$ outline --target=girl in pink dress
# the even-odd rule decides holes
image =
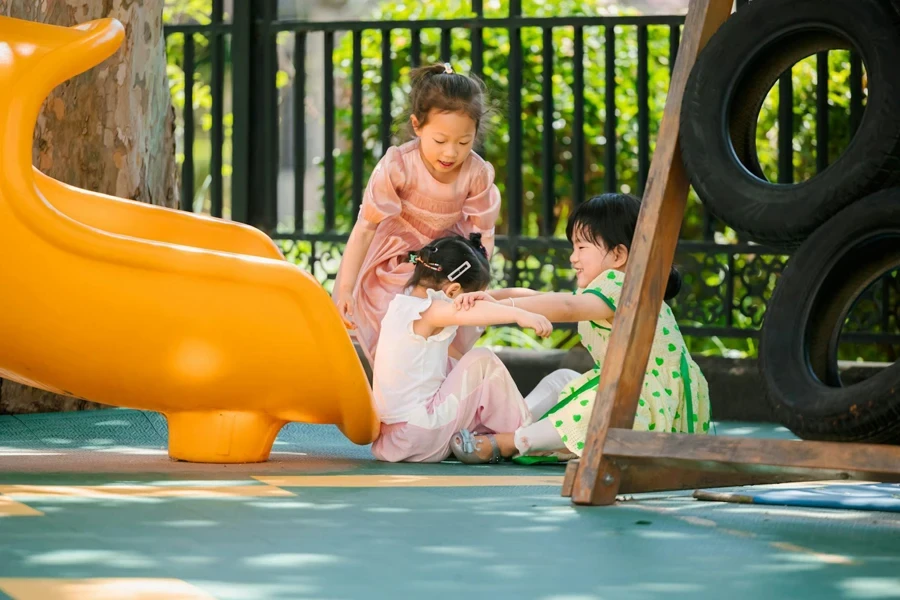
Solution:
[[[552,333],[552,326],[546,318],[515,307],[477,300],[469,310],[457,310],[452,300],[464,293],[485,290],[490,282],[490,271],[485,250],[477,232],[468,240],[456,235],[432,241],[413,256],[415,267],[402,292],[390,301],[381,325],[381,342],[384,348],[375,356],[373,389],[376,410],[382,423],[380,434],[371,447],[375,457],[382,461],[440,462],[451,454],[451,438],[461,430],[485,434],[514,430],[530,424],[553,406],[565,385],[579,374],[573,371],[559,370],[545,377],[527,397],[523,398],[509,372],[495,354],[486,348],[471,349],[458,362],[450,357],[450,347],[461,327],[513,324],[532,329],[543,338]]]
[[[401,293],[413,270],[409,258],[410,252],[426,245],[431,240],[453,233],[467,236],[471,233],[480,233],[489,257],[493,247],[494,226],[500,210],[499,190],[494,184],[494,168],[471,149],[484,131],[489,105],[483,85],[477,79],[454,73],[449,65],[434,65],[414,70],[411,75],[410,124],[415,138],[402,146],[389,148],[370,176],[358,218],[348,241],[334,287],[333,297],[346,326],[353,330],[370,364],[374,361],[382,320],[389,304],[396,294]],[[457,358],[471,348],[482,330],[470,327],[460,331],[455,339],[452,354]]]

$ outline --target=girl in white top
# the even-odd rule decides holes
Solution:
[[[483,326],[515,323],[546,338],[552,331],[552,325],[545,317],[513,307],[489,302],[475,302],[471,310],[458,310],[451,300],[462,293],[485,290],[490,282],[490,267],[478,233],[472,233],[469,240],[459,236],[445,237],[434,241],[410,258],[416,265],[405,294],[398,294],[392,300],[382,321],[379,348],[374,361],[374,394],[377,412],[382,423],[381,432],[371,449],[377,458],[384,461],[439,462],[450,456],[450,439],[462,429],[484,434],[508,431],[530,424],[554,405],[560,392],[579,373],[569,370],[558,370],[547,377],[524,399],[506,368],[492,351],[476,347],[460,357],[450,348],[459,326]]]

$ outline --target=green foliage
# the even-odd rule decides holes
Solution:
[[[616,26],[616,73],[606,74],[604,68],[605,43],[603,27],[584,27],[584,173],[584,189],[587,196],[605,191],[607,144],[604,134],[606,118],[605,78],[610,74],[616,80],[616,188],[626,192],[638,192],[637,26]],[[731,316],[733,326],[757,329],[776,281],[781,256],[735,255],[724,253],[711,257],[678,257],[704,265],[695,271],[708,288],[722,292],[704,297],[684,293],[673,306],[685,326],[727,326],[723,303],[727,268],[734,268],[736,309]],[[412,37],[408,28],[391,31],[391,112],[381,110],[382,31],[365,31],[362,38],[363,158],[366,179],[382,154],[381,121],[404,122],[406,116]],[[544,76],[542,31],[538,28],[522,28],[523,235],[537,237],[543,226],[542,85]],[[572,198],[574,101],[573,70],[574,30],[570,27],[553,28],[554,62],[552,66],[554,151],[554,208],[549,230],[561,238],[570,209],[580,199]],[[336,230],[347,233],[352,226],[352,135],[351,78],[354,60],[351,34],[339,33],[334,54],[336,143],[335,160]],[[505,29],[484,29],[484,77],[499,110],[481,153],[494,165],[506,216],[509,134],[505,100],[509,94],[509,34]],[[791,70],[794,90],[793,160],[795,180],[806,180],[815,174],[816,118],[816,57],[809,57]],[[832,163],[849,142],[849,52],[833,50],[829,55],[829,158]],[[668,90],[670,67],[668,26],[648,27],[650,149],[652,153]],[[406,21],[471,17],[471,0],[452,0],[442,3],[390,0],[382,2],[370,18],[377,20]],[[552,249],[540,255],[519,258],[520,284],[542,289],[563,289],[571,285],[565,253]],[[757,129],[757,145],[761,165],[770,179],[777,178],[778,86],[766,98]],[[616,8],[604,9],[586,0],[524,0],[523,11],[528,17],[615,14]],[[209,50],[207,38],[195,34],[197,71],[193,82],[195,115],[206,131],[209,127]],[[555,332],[551,340],[539,340],[529,333],[505,328],[491,329],[483,343],[529,347],[570,345],[576,342],[566,331]],[[755,357],[754,339],[688,338],[692,353]],[[210,0],[166,0],[166,22],[208,22]],[[180,112],[184,105],[183,38],[179,33],[167,40],[173,99]],[[472,63],[470,31],[460,28],[452,31],[451,62],[458,72],[469,73]],[[336,266],[308,259],[313,246],[305,241],[290,244],[290,257],[300,265],[309,265],[327,288]],[[682,239],[703,240],[705,230],[703,208],[692,191],[682,227]],[[438,29],[421,30],[421,64],[439,61],[441,35]],[[199,195],[208,169],[208,143],[198,134],[195,155]],[[842,349],[842,358],[882,359],[885,349],[863,346]],[[485,0],[485,17],[505,17],[508,13],[508,0]],[[725,245],[738,240],[734,232],[720,223],[713,223],[714,240]],[[290,76],[279,70],[277,86],[287,85]],[[319,231],[325,221],[321,216],[306,230]],[[497,230],[505,234],[510,223],[502,216]],[[500,259],[494,266],[500,280],[504,264]],[[291,34],[281,33],[277,38],[280,44]],[[395,135],[392,144],[407,141]]]
[[[584,27],[584,143],[585,169],[582,174],[586,197],[605,190],[607,143],[604,133],[606,118],[605,78],[609,75],[616,77],[616,176],[618,190],[638,193],[637,26],[616,26],[616,73],[607,75],[604,68],[605,43],[603,27]],[[380,138],[382,120],[401,121],[406,118],[405,100],[409,90],[408,74],[412,63],[410,30],[398,29],[391,32],[392,100],[389,115],[381,107],[381,31],[366,32],[362,40],[364,173],[369,174],[383,151]],[[543,42],[540,28],[524,28],[521,32],[523,51],[522,81],[523,161],[523,235],[536,237],[542,229],[542,136],[545,125],[542,118]],[[570,26],[553,28],[554,61],[552,68],[554,119],[553,187],[555,198],[551,231],[562,237],[566,218],[577,199],[572,197],[574,100],[573,79],[574,30]],[[338,148],[335,152],[336,172],[337,228],[347,232],[352,225],[352,116],[350,87],[353,61],[352,39],[348,34],[338,42],[334,57],[338,87],[336,114]],[[816,58],[811,56],[794,67],[794,169],[797,180],[810,178],[815,172],[815,120]],[[670,78],[669,27],[652,25],[648,29],[648,76],[651,154],[663,111]],[[830,53],[831,78],[829,83],[830,159],[835,160],[849,140],[849,53],[837,51]],[[373,18],[381,20],[453,19],[471,17],[469,0],[450,0],[444,3],[424,3],[396,0],[383,2]],[[484,29],[484,79],[495,98],[509,97],[509,33],[503,29]],[[494,165],[504,204],[502,215],[507,215],[509,115],[500,110],[481,154]],[[765,101],[758,129],[759,158],[765,171],[774,181],[778,162],[777,133],[778,95],[776,86]],[[742,289],[742,281],[736,281],[738,308],[732,316],[735,327],[757,328],[776,279],[773,274],[761,294]],[[596,4],[574,0],[533,0],[522,3],[527,16],[598,15]],[[691,338],[693,353],[755,356],[756,346],[752,339]],[[539,289],[555,289],[561,263],[527,256],[518,266],[523,273],[539,272],[536,280],[528,283]],[[698,318],[685,324],[725,326],[721,295],[699,299],[690,312]],[[692,191],[682,229],[682,239],[704,239],[704,216],[701,204]],[[469,31],[453,30],[452,65],[463,74],[471,70],[471,47]],[[440,30],[421,30],[421,64],[439,61]],[[735,271],[758,272],[756,276],[766,278],[765,265],[781,258],[738,255],[733,259]],[[723,286],[728,258],[724,253],[713,260],[717,267],[705,270],[705,284]],[[548,342],[528,338],[500,329],[495,342],[531,346]],[[717,222],[713,236],[720,244],[738,241],[733,231]],[[508,2],[485,2],[486,17],[501,17],[507,14]],[[510,223],[502,216],[497,231],[505,234]],[[395,136],[393,143],[406,141]]]
[[[521,33],[523,50],[522,86],[524,223],[523,235],[537,236],[542,226],[542,135],[545,125],[542,118],[543,42],[540,28],[523,28]],[[411,36],[410,30],[400,29],[391,32],[392,100],[389,115],[381,107],[381,31],[365,32],[362,49],[365,174],[370,172],[382,153],[380,134],[382,119],[403,120],[409,83]],[[573,88],[573,29],[567,26],[553,29],[554,61],[552,66],[554,114],[554,177],[552,183],[555,194],[554,218],[548,229],[561,236],[565,220],[576,199],[572,198],[574,95]],[[619,191],[638,192],[637,26],[616,26],[616,176]],[[584,28],[585,165],[584,188],[587,196],[604,191],[606,154],[609,150],[604,134],[606,112],[603,27]],[[336,110],[338,149],[335,153],[338,229],[348,230],[352,223],[351,207],[352,117],[350,85],[353,61],[351,36],[347,35],[340,40],[334,55],[339,91]],[[794,163],[796,179],[809,179],[815,172],[815,56],[794,66]],[[668,26],[648,27],[650,139],[652,152],[668,89],[670,68]],[[830,52],[830,154],[833,161],[849,141],[849,52]],[[445,3],[417,3],[395,0],[382,3],[373,18],[383,20],[453,19],[471,17],[469,0],[450,0]],[[484,79],[495,97],[508,97],[509,35],[504,29],[485,29],[484,34]],[[766,100],[758,129],[759,160],[774,180],[777,166],[777,86]],[[481,154],[495,166],[505,210],[506,196],[509,115],[500,110]],[[570,0],[534,0],[523,3],[526,16],[598,14],[593,3]],[[451,63],[462,73],[471,70],[471,45],[468,31],[453,30]],[[703,239],[703,211],[692,192],[682,232],[683,239]],[[428,29],[421,31],[422,64],[439,61],[440,30]],[[486,2],[486,16],[505,16],[508,2]],[[736,241],[735,233],[718,224],[717,242]],[[498,226],[501,233],[508,231],[508,223],[502,216]]]

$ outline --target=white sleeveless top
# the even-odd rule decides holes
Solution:
[[[448,302],[452,301],[441,291],[428,290],[428,298],[420,298],[403,294],[396,295],[390,304],[382,321],[378,347],[373,368],[373,390],[376,410],[382,423],[390,424],[406,422],[411,412],[425,404],[436,394],[446,378],[450,368],[449,359],[449,348],[457,333],[457,326],[448,326],[427,339],[413,332],[413,324],[434,301]]]

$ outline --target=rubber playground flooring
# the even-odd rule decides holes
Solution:
[[[505,598],[564,600],[679,598],[900,598],[900,514],[890,513],[696,502],[688,492],[646,494],[621,499],[614,507],[582,508],[560,497],[562,466],[385,464],[373,460],[368,448],[351,445],[334,427],[290,424],[280,433],[270,462],[254,465],[202,465],[173,462],[166,457],[166,420],[154,413],[119,409],[89,412],[0,417],[0,597],[30,600],[140,598],[218,599]],[[791,438],[788,431],[769,425],[718,423],[717,434]]]

